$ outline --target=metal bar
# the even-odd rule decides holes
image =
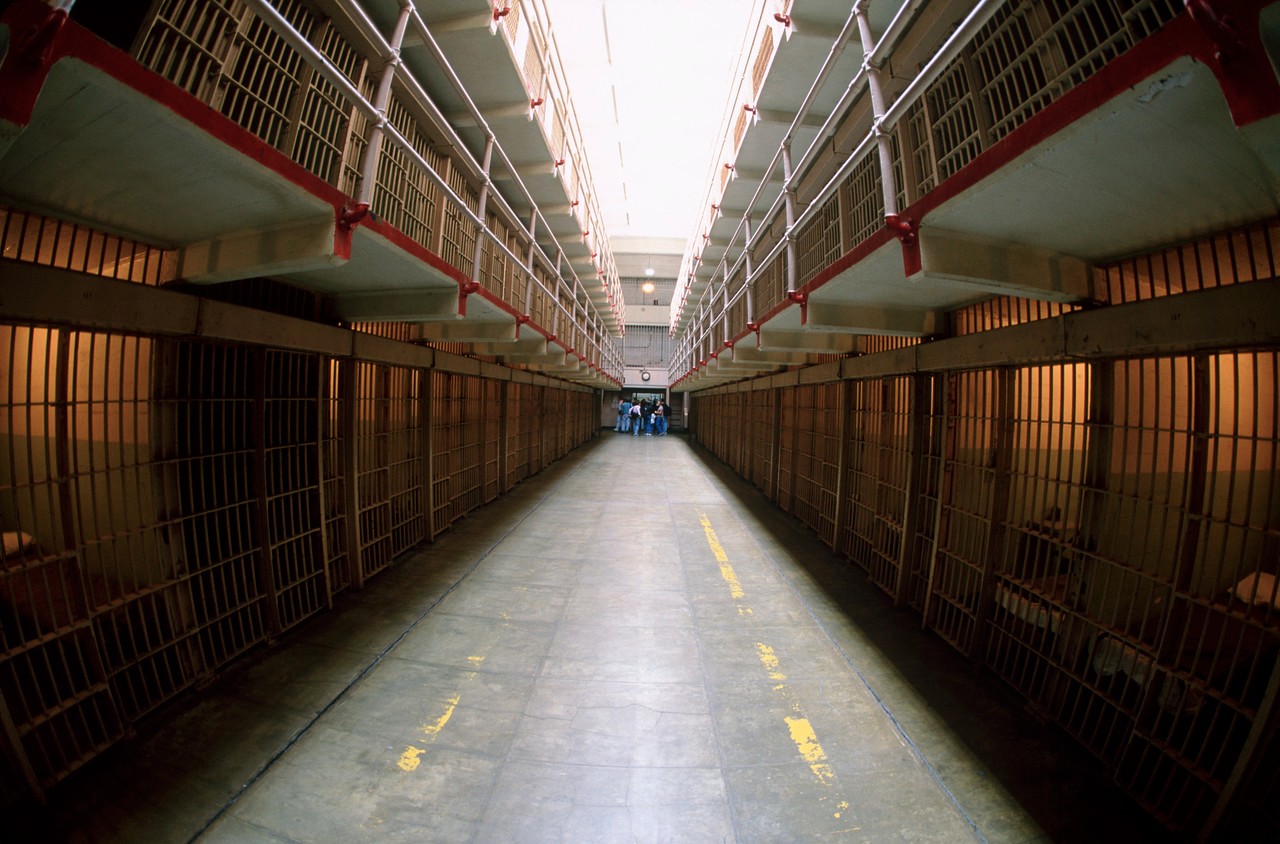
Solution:
[[[365,579],[362,549],[362,528],[360,515],[359,480],[360,463],[358,449],[359,426],[358,421],[359,407],[357,391],[360,382],[357,371],[360,365],[356,360],[345,360],[341,362],[339,388],[340,392],[344,477],[344,506],[346,522],[347,553],[354,584],[357,588],[363,588]]]
[[[786,229],[782,239],[785,245],[787,284],[786,291],[789,297],[796,292],[798,272],[795,239],[796,205],[796,189],[791,185],[793,172],[791,162],[790,140],[782,146],[784,175],[784,188],[783,192],[785,209]]]
[[[907,441],[909,450],[909,460],[902,526],[902,535],[898,556],[899,578],[898,587],[893,596],[896,607],[905,602],[911,576],[912,551],[916,544],[916,535],[924,515],[921,511],[925,504],[922,493],[928,448],[928,436],[930,428],[926,417],[929,407],[929,399],[932,379],[926,374],[915,374],[910,376]]]
[[[885,218],[897,218],[897,193],[893,170],[891,141],[888,132],[880,128],[879,122],[885,111],[885,106],[879,66],[871,63],[870,58],[877,46],[865,10],[865,3],[855,3],[855,11],[864,53],[864,67],[867,77],[872,107],[873,134],[878,148]]]
[[[494,146],[494,139],[492,135],[486,135],[482,167],[482,180],[477,207],[476,217],[481,221],[481,228],[488,228],[483,224],[486,218],[488,199],[492,184],[491,177],[491,169]],[[477,237],[473,253],[471,278],[479,283],[481,277],[481,264],[483,252],[483,238]],[[502,244],[503,248],[509,255],[512,261],[519,261],[519,256],[509,250]],[[494,238],[495,243],[501,242]]]
[[[280,631],[277,601],[278,593],[274,576],[269,524],[270,516],[266,475],[266,381],[267,351],[260,348],[253,351],[252,396],[250,427],[250,439],[254,453],[253,464],[253,490],[255,514],[255,536],[258,583],[266,602],[267,640],[271,641]]]
[[[358,202],[371,204],[381,158],[381,147],[387,119],[387,110],[390,102],[393,82],[397,72],[402,66],[401,51],[410,13],[408,7],[402,7],[392,37],[388,59],[378,83],[373,104],[376,114],[373,120],[361,168],[361,182]]]
[[[314,407],[317,423],[314,443],[315,457],[312,468],[317,479],[317,489],[311,498],[314,519],[319,527],[319,549],[323,563],[324,597],[326,608],[332,610],[334,596],[338,590],[335,586],[336,578],[332,563],[333,552],[328,529],[328,479],[326,475],[326,421],[330,413],[331,367],[330,360],[322,355],[315,355],[318,376],[315,382]]]

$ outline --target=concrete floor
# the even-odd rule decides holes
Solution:
[[[891,842],[1152,841],[1165,836],[1120,795],[1085,754],[1023,712],[1016,699],[890,603],[861,573],[680,436],[635,439],[604,432],[601,438],[520,485],[512,494],[457,524],[439,539],[235,669],[199,695],[180,701],[63,785],[40,815],[21,819],[26,838],[46,840],[256,842],[438,841],[443,842],[772,842],[812,840]]]

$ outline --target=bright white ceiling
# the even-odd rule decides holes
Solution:
[[[580,124],[600,207],[615,255],[630,252],[681,252],[699,217],[714,149],[718,148],[731,78],[737,68],[749,16],[756,4],[742,0],[545,0]]]

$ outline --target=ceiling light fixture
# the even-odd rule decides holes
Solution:
[[[642,284],[641,288],[644,293],[649,294],[654,292],[655,288],[654,282],[647,281]]]

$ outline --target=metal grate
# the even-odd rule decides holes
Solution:
[[[885,210],[882,185],[878,172],[878,159],[873,149],[852,171],[842,184],[838,195],[844,211],[843,215],[851,233],[845,246],[845,250],[864,240],[884,227]]]
[[[1033,49],[1042,33],[1040,18],[1032,4],[1018,4],[1001,8],[977,34],[970,49],[976,85],[981,91],[987,123],[983,146],[1002,138],[1051,101],[1053,92],[1049,88],[1049,82],[1055,75],[1047,49]],[[1060,90],[1056,82],[1053,90]]]
[[[936,159],[933,169],[939,182],[946,180],[972,161],[987,145],[973,92],[967,59],[962,56],[951,63],[938,80],[924,95],[928,118]]]
[[[913,165],[915,198],[919,198],[1057,99],[1084,82],[1105,65],[1181,13],[1181,4],[1168,0],[1055,0],[1046,4],[1018,3],[1001,8],[905,116],[907,153]]]
[[[775,473],[776,460],[775,445],[778,432],[777,409],[774,396],[766,392],[751,392],[747,396],[745,440],[747,479],[763,491],[770,498],[774,497],[776,480]]]
[[[938,157],[933,148],[933,140],[924,99],[919,99],[909,107],[904,118],[908,154],[913,175],[912,192],[913,198],[919,198],[935,188],[938,183],[936,164]]]
[[[166,0],[156,4],[135,56],[137,61],[203,101],[211,104],[217,98],[224,61],[232,46],[245,7],[237,0],[210,0],[200,3],[192,3],[185,0]]]
[[[379,161],[377,184],[373,196],[373,209],[390,223],[418,243],[432,249],[437,247],[434,236],[440,191],[424,172],[411,163],[408,154],[395,145],[384,143]],[[388,122],[410,141],[416,151],[434,167],[446,163],[438,156],[431,152],[428,139],[419,134],[418,124],[404,104],[393,96],[388,105]]]
[[[328,605],[330,593],[322,538],[319,387],[321,359],[313,355],[268,350],[264,352],[261,444],[257,458],[263,477],[259,494],[267,523],[266,547],[269,555],[276,607],[277,631],[287,629]]]
[[[294,103],[301,100],[303,65],[302,58],[259,18],[251,16],[241,24],[222,70],[223,76],[219,83],[223,89],[218,107],[223,114],[273,147],[284,150],[294,122],[291,112]],[[303,37],[310,38],[317,21],[311,13],[294,0],[281,0],[275,5]]]
[[[331,595],[336,594],[352,585],[355,579],[349,548],[345,462],[346,448],[344,406],[342,391],[342,367],[354,364],[330,359],[321,363],[321,388],[319,393],[320,435],[322,483],[320,490],[320,505],[323,522],[322,544],[324,549]]]
[[[440,256],[454,266],[469,272],[472,264],[477,233],[475,223],[459,209],[451,203],[446,203],[444,207],[443,219],[439,251]],[[465,175],[456,168],[449,167],[447,173],[447,183],[473,213],[478,210],[478,192],[467,183]]]
[[[1185,0],[1113,0],[1121,15],[1130,34],[1131,40],[1135,43],[1156,32],[1169,22],[1185,12]]]
[[[1056,317],[1077,310],[1080,306],[1019,297],[1001,297],[990,298],[954,311],[950,314],[952,335],[957,336],[979,333],[997,328]]]
[[[975,371],[949,374],[947,420],[937,546],[929,605],[928,623],[959,650],[970,654],[977,645],[977,625],[993,515],[997,475],[996,464],[1001,428],[1009,418],[1007,402],[1009,380],[1007,373]]]
[[[840,384],[829,383],[801,388],[794,391],[795,395],[793,442],[791,470],[793,482],[789,510],[830,545],[834,544],[838,464],[839,460],[839,404]]]
[[[269,629],[266,583],[259,578],[261,514],[257,487],[257,450],[254,433],[255,377],[261,363],[249,348],[167,341],[156,343],[153,420],[157,427],[154,440],[163,486],[162,496],[179,570],[190,591],[191,619],[206,669],[216,669],[265,639]]]
[[[72,489],[64,479],[70,457],[66,432],[70,421],[65,405],[69,337],[65,333],[43,328],[5,327],[0,336],[10,365],[4,376],[4,405],[0,420],[5,455],[0,471],[0,519],[4,546],[0,577],[0,687],[19,746],[12,749],[22,757],[31,788],[39,794],[121,735],[123,727],[96,644],[89,603],[83,586],[84,568],[76,550]]]
[[[899,588],[909,454],[907,450],[907,412],[909,408],[909,380],[904,378],[851,382],[850,416],[848,422],[848,452],[845,469],[842,524],[844,528],[837,547],[867,571],[872,581],[891,594],[896,594]]]
[[[344,188],[350,184],[349,172],[358,171],[363,145],[348,144],[354,107],[336,88],[314,72],[309,71],[292,146],[291,158],[329,183]],[[326,57],[358,88],[364,83],[367,60],[345,41],[332,22],[326,22],[321,31],[318,44]]]
[[[420,370],[362,362],[358,367],[354,426],[357,469],[359,531],[363,578],[367,578],[389,565],[392,559],[427,538],[422,505],[422,452],[418,433],[422,374]]]
[[[482,391],[479,380],[468,376],[436,372],[432,377],[433,400],[434,490],[437,518],[434,528],[439,531],[482,503],[484,486],[482,477],[483,461]]]
[[[942,484],[947,428],[945,391],[949,380],[943,375],[918,374],[915,404],[910,408],[919,428],[915,435],[917,465],[912,499],[906,503],[915,509],[915,518],[905,539],[907,546],[905,550],[902,594],[905,602],[923,616],[928,605],[938,525],[942,502]]]
[[[55,327],[0,326],[0,533],[0,701],[6,764],[0,780],[38,796],[126,734],[133,724],[248,651],[331,604],[332,594],[387,566],[391,558],[427,538],[429,520],[443,511],[452,519],[504,491],[499,469],[512,462],[500,400],[509,383],[268,348]],[[589,392],[526,385],[535,413],[525,429],[527,475],[594,435],[598,420]],[[81,229],[7,213],[6,241],[28,262],[82,269],[83,243],[95,238]],[[304,318],[316,310],[313,298],[281,285],[246,281],[202,290],[223,301],[256,305],[268,323],[273,312]],[[356,328],[383,337],[413,340],[414,326],[367,323]],[[434,435],[436,467],[429,476],[424,454]],[[450,458],[467,453],[452,475],[441,475]],[[423,393],[429,378],[442,388],[429,403]],[[547,426],[544,411],[554,408],[560,424]],[[456,432],[462,451],[438,431]],[[437,497],[428,513],[428,486]]]
[[[1008,505],[998,527],[1004,532],[1003,552],[997,560],[986,661],[1002,677],[1038,705],[1051,711],[1060,710],[1063,672],[1073,670],[1079,661],[1080,627],[1074,615],[1080,607],[1084,591],[1084,562],[1079,551],[1089,546],[1082,514],[1090,454],[1090,370],[1085,364],[1025,368],[1016,372],[1013,403],[1017,422],[1008,445]]]
[[[526,89],[531,95],[537,97],[544,87],[545,71],[542,55],[543,51],[537,31],[531,30],[527,41],[524,59],[522,67],[522,76],[524,80]]]
[[[485,503],[493,500],[507,488],[502,473],[502,467],[505,462],[504,412],[506,408],[510,382],[486,380],[481,383],[482,395],[479,405],[486,410],[482,426],[481,464],[480,473],[482,480],[481,500]]]
[[[123,717],[137,719],[190,683],[198,666],[177,622],[185,602],[178,584],[178,567],[168,531],[158,515],[151,410],[153,344],[149,339],[76,332],[67,336],[68,399],[69,407],[67,436],[72,444],[68,472],[75,478],[68,510],[75,514],[75,532],[87,594],[108,674]]]
[[[797,246],[798,284],[803,285],[836,260],[842,252],[841,233],[841,213],[839,193],[832,195],[825,204],[796,234]]]
[[[176,260],[172,252],[77,225],[0,205],[0,256],[6,259],[81,272],[86,274],[151,285],[159,285],[173,280],[176,272]]]
[[[1270,220],[1153,253],[1100,267],[1099,289],[1112,304],[1140,301],[1186,292],[1260,280],[1272,280],[1280,276],[1280,221]]]
[[[1279,356],[1274,352],[1213,355],[1179,360],[1174,368],[1185,403],[1179,422],[1189,430],[1169,459],[1169,472],[1183,474],[1172,552],[1158,568],[1172,587],[1169,599],[1138,637],[1153,657],[1137,700],[1135,738],[1120,760],[1118,778],[1174,828],[1198,828],[1213,805],[1257,726],[1254,722],[1280,651],[1280,603],[1275,588],[1280,548],[1276,446],[1280,439],[1274,396]]]
[[[752,279],[752,285],[750,293],[753,298],[753,313],[759,316],[767,313],[774,307],[785,301],[787,288],[784,256],[780,255],[766,265],[756,264],[756,272]]]

